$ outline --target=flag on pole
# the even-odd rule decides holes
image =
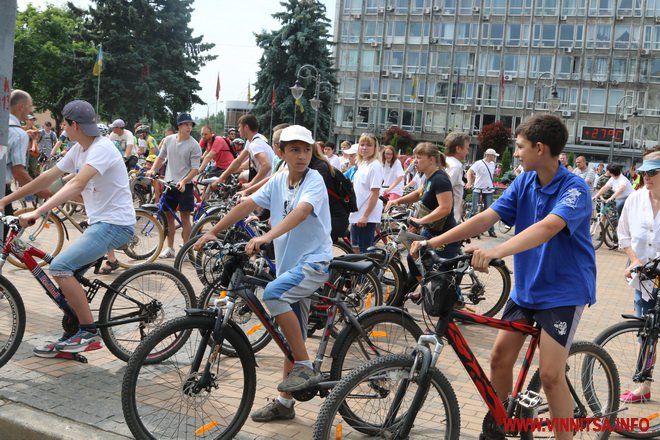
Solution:
[[[504,74],[502,70],[501,75],[501,94],[502,100],[504,100],[505,90],[505,85]]]
[[[418,83],[417,76],[415,73],[412,77],[412,98],[415,103],[417,101],[418,93]]]
[[[296,99],[295,103],[298,108],[300,112],[300,113],[304,113],[304,108],[299,98],[297,99]]]
[[[271,109],[273,110],[275,109],[276,95],[275,88],[273,84],[272,89],[271,105]]]
[[[247,100],[249,104],[251,100],[251,91],[250,82],[248,79],[248,85],[247,96]]]
[[[218,72],[216,87],[216,92],[215,97],[216,95],[216,102],[217,100],[218,102],[221,89],[219,75],[219,73]]]
[[[100,76],[101,73],[103,69],[103,53],[101,47],[99,47],[95,62],[93,68],[93,75],[96,76]]]

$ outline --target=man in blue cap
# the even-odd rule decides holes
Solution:
[[[168,136],[163,140],[161,149],[157,158],[148,174],[152,175],[156,174],[166,160],[167,166],[165,174],[165,179],[176,183],[176,188],[165,192],[167,196],[166,202],[173,212],[179,209],[182,228],[182,237],[184,243],[188,241],[192,227],[191,220],[191,213],[194,209],[194,200],[192,180],[199,171],[202,153],[199,143],[190,135],[195,124],[189,113],[180,113],[177,118],[178,133]],[[166,215],[168,222],[168,245],[162,252],[159,258],[171,258],[175,257],[174,244],[174,237],[176,225],[173,215],[167,211]]]

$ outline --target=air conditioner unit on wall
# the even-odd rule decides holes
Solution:
[[[448,74],[442,74],[441,77],[444,80],[449,80],[450,75]]]
[[[466,66],[467,70],[474,70],[474,66],[473,64],[469,64]]]
[[[489,21],[490,19],[490,15],[484,15],[482,19],[484,21]]]
[[[374,41],[375,42],[371,42],[371,47],[378,47],[379,45],[378,43]]]
[[[476,105],[475,107],[475,111],[481,111],[482,107],[481,105]]]
[[[390,5],[386,7],[386,9],[388,12],[392,12],[394,11],[394,7]]]
[[[478,7],[473,7],[472,12],[474,13],[478,13],[480,12],[480,8]]]
[[[381,76],[384,77],[389,77],[390,73],[388,70],[382,70],[381,72]]]
[[[392,78],[397,79],[401,78],[401,73],[397,73],[399,72],[395,73],[392,73]]]
[[[431,8],[425,8],[424,11],[424,13],[428,15],[429,14],[431,13]]]
[[[362,19],[361,18],[361,14],[354,14],[352,15],[353,19],[358,20]]]
[[[498,46],[494,46],[494,50],[496,51],[500,51],[502,50],[502,46],[500,45],[496,45]]]
[[[561,17],[560,15],[560,21],[567,21],[567,17],[566,15],[562,15]]]
[[[566,118],[570,118],[572,116],[572,112],[568,110],[563,110],[562,113],[562,117]]]
[[[462,107],[462,111],[467,111],[469,110],[469,106],[467,105],[463,105]]]
[[[641,56],[650,56],[650,49],[643,49],[641,52]]]
[[[337,104],[341,104],[341,97],[336,97],[335,102]]]
[[[439,38],[433,37],[429,39],[429,43],[432,44],[438,44],[439,42]]]
[[[378,13],[380,14],[384,14],[385,10],[383,7],[379,7],[381,8],[378,8]]]
[[[616,21],[623,21],[624,19],[624,17],[622,16],[616,16]]]
[[[567,47],[563,50],[567,53],[572,53],[573,51],[573,47]]]
[[[503,77],[504,81],[512,81],[512,76],[510,75],[504,75]]]
[[[434,12],[441,12],[441,7],[436,5],[437,6],[433,6],[433,8],[432,8]]]
[[[412,79],[412,78],[414,74],[412,73],[406,73],[406,78],[408,79]]]
[[[391,43],[385,43],[385,48],[389,49],[393,46],[392,45]]]
[[[658,23],[660,23],[660,16],[656,16],[655,18],[655,22]]]

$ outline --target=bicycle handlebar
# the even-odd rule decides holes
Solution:
[[[652,278],[656,276],[660,276],[660,255],[656,255],[656,257],[645,264],[631,269],[631,272],[640,273],[638,274],[643,275],[648,278]]]
[[[472,254],[463,254],[447,259],[440,257],[434,252],[426,247],[419,248],[423,266],[428,268],[434,265],[438,265],[441,268],[448,270],[454,270],[459,263],[464,262],[471,264]],[[505,262],[500,259],[494,259],[489,264],[489,266],[498,267],[505,267]]]

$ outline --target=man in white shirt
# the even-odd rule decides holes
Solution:
[[[447,166],[446,171],[449,176],[452,185],[453,199],[453,213],[457,224],[460,222],[463,206],[464,183],[463,162],[469,154],[470,144],[470,138],[467,134],[459,132],[452,132],[445,138],[444,142]]]
[[[494,176],[496,165],[496,159],[499,155],[494,149],[490,148],[485,151],[483,159],[474,163],[467,172],[467,181],[466,189],[473,188],[472,197],[472,201],[471,216],[476,215],[481,196],[483,195],[484,204],[483,209],[486,210],[493,203],[494,183]],[[497,238],[493,226],[487,231],[490,237]]]
[[[573,173],[581,177],[586,181],[590,188],[592,188],[595,182],[595,171],[590,167],[589,167],[585,157],[583,156],[578,156],[575,161],[576,165],[573,171]]]
[[[130,130],[125,129],[125,122],[121,119],[115,119],[109,127],[111,128],[112,132],[110,135],[110,139],[115,145],[118,150],[122,155],[127,168],[130,170],[137,164],[138,159],[137,155],[138,151],[133,135]]]
[[[334,149],[335,148],[334,144],[330,143],[326,143],[324,147],[324,153],[328,160],[331,165],[335,168],[339,170],[341,169],[341,159],[335,154]]]

